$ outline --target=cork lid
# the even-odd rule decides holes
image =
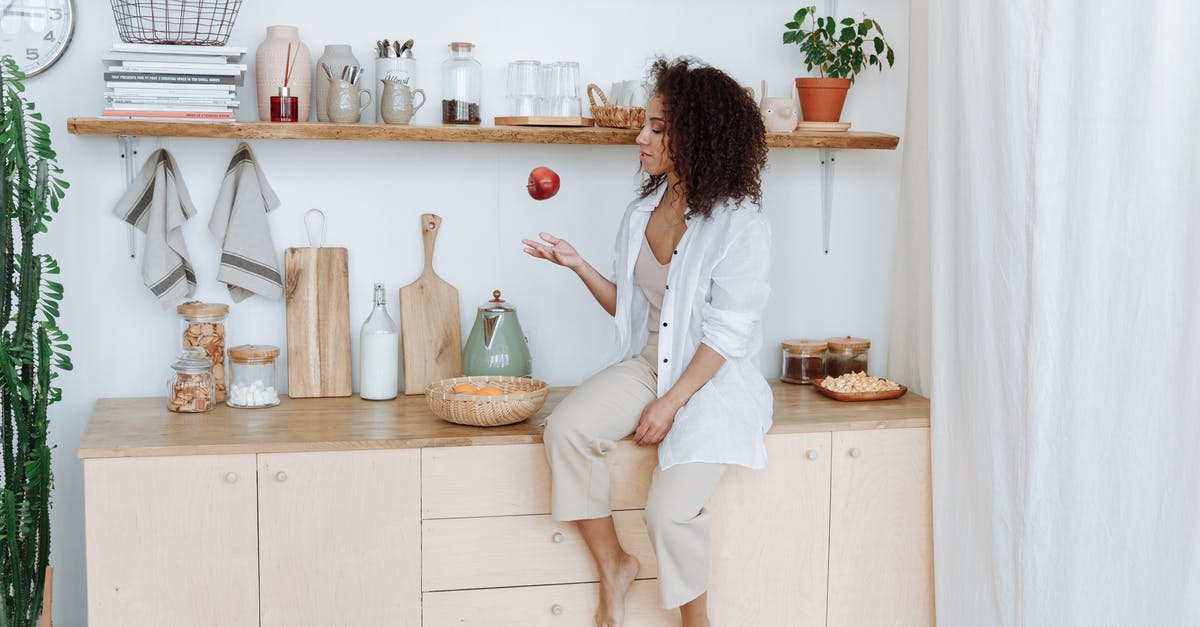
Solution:
[[[278,347],[270,345],[252,345],[248,344],[228,348],[228,353],[231,361],[242,363],[260,362],[271,361],[281,353]]]
[[[863,338],[857,338],[850,336],[831,338],[826,339],[830,350],[855,350],[868,349],[870,346],[870,340]]]
[[[781,343],[783,349],[791,353],[818,353],[827,350],[827,342],[822,340],[802,339],[786,340]]]
[[[468,42],[451,42],[449,45],[452,51],[466,51],[468,52],[472,50],[475,44]]]
[[[203,315],[201,316],[227,314],[229,310],[229,305],[220,303],[206,303],[199,301],[188,301],[177,306],[177,313],[185,315]]]

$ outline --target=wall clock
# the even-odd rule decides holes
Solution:
[[[22,71],[28,76],[36,75],[46,70],[62,56],[71,40],[74,28],[75,10],[72,0],[0,0],[0,54],[13,57]]]

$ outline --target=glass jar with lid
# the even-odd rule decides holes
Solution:
[[[275,406],[280,402],[276,386],[276,360],[280,353],[280,348],[269,345],[239,345],[228,349],[230,364],[230,379],[229,392],[226,402],[229,407],[254,408]]]
[[[825,358],[827,347],[827,342],[818,340],[801,339],[782,341],[782,368],[781,381],[796,384],[811,384],[814,379],[824,378],[825,374]]]
[[[179,356],[170,366],[175,371],[169,381],[168,400],[168,409],[175,412],[194,413],[210,411],[215,405],[215,381],[211,371],[211,361],[200,347],[185,348]]]
[[[218,303],[205,303],[198,301],[189,301],[178,306],[177,311],[181,317],[182,329],[182,348],[201,348],[211,362],[211,371],[216,384],[215,402],[224,402],[226,393],[225,370],[224,364],[225,354],[225,321],[229,311],[229,305]]]
[[[826,375],[830,377],[836,377],[849,373],[861,372],[869,375],[868,368],[870,341],[866,339],[847,336],[846,337],[832,338],[827,338],[828,351],[826,359]]]
[[[446,124],[481,124],[480,110],[482,82],[482,66],[474,57],[473,52],[474,44],[467,42],[453,42],[449,44],[451,56],[442,63],[442,122]]]

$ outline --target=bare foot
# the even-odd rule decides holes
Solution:
[[[640,565],[637,559],[627,553],[622,552],[618,562],[610,569],[601,567],[601,573],[599,605],[595,615],[595,623],[597,627],[621,627],[624,623],[624,614],[626,597],[636,576]]]

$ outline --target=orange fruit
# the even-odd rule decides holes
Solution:
[[[503,395],[503,391],[497,388],[491,386],[487,386],[476,390],[475,395],[486,396]]]
[[[452,393],[476,394],[478,391],[476,387],[470,384],[459,384],[452,389]]]

